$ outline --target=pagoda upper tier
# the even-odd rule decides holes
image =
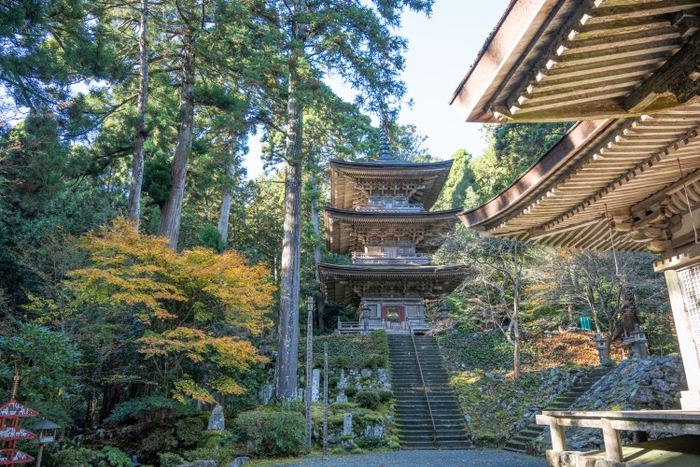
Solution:
[[[430,260],[429,255],[435,252],[442,244],[456,222],[460,209],[432,212],[402,212],[381,210],[371,211],[356,211],[344,210],[327,207],[324,211],[327,248],[333,254],[352,254],[355,264],[392,264],[396,263],[422,265],[428,264]]]
[[[403,212],[420,212],[430,209],[437,199],[445,183],[452,164],[452,160],[432,163],[421,163],[403,162],[386,157],[372,162],[348,162],[335,160],[330,162],[331,182],[331,204],[335,209],[370,212],[377,210]]]

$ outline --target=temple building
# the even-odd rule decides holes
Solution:
[[[647,432],[663,425],[666,432],[679,434],[700,433],[700,176],[700,1],[637,0],[633,2],[612,0],[513,0],[450,100],[467,122],[513,122],[580,121],[515,183],[485,204],[459,215],[465,225],[485,236],[501,236],[553,246],[610,250],[649,251],[658,255],[653,268],[665,275],[688,387],[680,396],[681,411],[547,412],[537,417],[538,423],[550,425],[553,444],[549,465],[568,465],[558,454],[566,450],[563,426],[583,426],[603,429],[607,462],[631,461],[621,447],[619,430]]]
[[[382,156],[374,162],[354,162],[334,161],[330,162],[331,182],[331,207],[326,207],[324,213],[327,248],[332,253],[351,256],[353,265],[318,264],[318,268],[324,294],[326,300],[358,307],[361,322],[367,322],[369,328],[406,329],[409,323],[414,327],[425,326],[425,301],[443,298],[461,284],[467,271],[465,266],[430,266],[431,256],[442,244],[456,222],[460,209],[430,212],[444,185],[453,161],[430,163],[412,163],[395,160],[383,149]]]

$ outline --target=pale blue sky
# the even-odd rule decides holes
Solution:
[[[485,40],[508,5],[509,0],[436,0],[431,18],[414,14],[405,14],[401,34],[409,40],[409,48],[406,58],[406,67],[403,77],[408,89],[408,98],[412,98],[415,105],[411,108],[403,108],[399,122],[415,124],[421,134],[428,136],[426,146],[432,156],[446,160],[458,149],[464,148],[474,155],[479,155],[483,148],[483,140],[480,132],[481,124],[463,122],[454,109],[448,105],[448,100],[473,61]],[[249,141],[250,151],[245,162],[251,179],[263,171],[260,159],[260,144],[255,136]],[[353,98],[352,90],[342,89],[335,83],[330,83],[341,96],[349,100]]]

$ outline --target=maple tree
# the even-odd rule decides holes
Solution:
[[[72,308],[96,306],[112,309],[110,321],[128,323],[129,331],[140,334],[134,342],[145,369],[141,376],[150,375],[152,385],[157,391],[183,401],[188,397],[204,402],[213,402],[212,390],[223,394],[240,394],[245,390],[236,380],[236,373],[266,360],[243,335],[256,335],[268,324],[267,309],[272,303],[273,285],[267,281],[268,271],[264,265],[249,266],[243,256],[233,251],[217,254],[208,249],[199,247],[176,254],[168,247],[166,238],[137,234],[129,222],[121,219],[114,222],[111,227],[87,235],[83,241],[93,265],[70,272],[67,287],[74,297]]]

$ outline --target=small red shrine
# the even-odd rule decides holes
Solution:
[[[0,466],[11,466],[19,464],[33,462],[34,458],[16,448],[17,441],[22,440],[30,440],[36,438],[36,435],[20,427],[19,422],[21,418],[37,417],[38,413],[31,409],[20,404],[16,400],[11,400],[0,407]]]

